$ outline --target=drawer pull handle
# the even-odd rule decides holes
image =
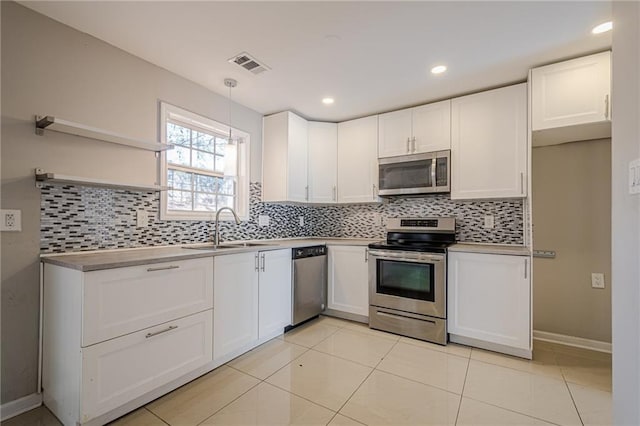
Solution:
[[[147,272],[151,272],[165,270],[177,269],[180,267],[177,265],[169,265],[171,266],[161,267],[151,268],[147,268]]]
[[[168,328],[155,332],[151,333],[147,333],[145,336],[145,338],[150,338],[166,332],[173,330],[178,328],[178,326],[169,326]]]
[[[392,318],[399,318],[397,317],[403,318],[407,318],[412,320],[416,320],[426,322],[434,325],[438,324],[436,322],[432,320],[415,318],[403,315],[397,314],[391,314],[379,311],[375,313],[378,314],[376,315]]]

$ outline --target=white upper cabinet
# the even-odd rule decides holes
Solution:
[[[379,128],[378,151],[380,158],[397,156],[450,149],[451,142],[450,135],[450,118],[451,100],[444,101],[392,112],[379,115]]]
[[[263,118],[263,145],[262,149],[263,165],[262,197],[265,202],[287,201],[306,202],[308,198],[307,174],[308,170],[308,124],[306,120],[291,112],[286,111]]]
[[[544,145],[554,143],[610,137],[611,103],[611,51],[597,54],[536,68],[531,71],[532,93],[532,127],[534,144]],[[560,129],[555,131],[549,129]],[[561,128],[573,127],[569,129]]]
[[[357,203],[378,201],[378,167],[377,162],[378,116],[370,116],[364,118],[338,123],[338,203]]]
[[[480,199],[526,197],[527,191],[527,84],[523,83],[453,99],[451,106],[451,199]]]
[[[337,123],[312,122],[308,122],[308,159],[309,157],[308,169],[309,201],[313,203],[333,203],[337,201]]]

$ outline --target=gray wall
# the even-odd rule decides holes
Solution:
[[[613,290],[612,294],[613,312],[613,396],[614,424],[619,425],[640,425],[640,337],[640,195],[629,195],[627,185],[629,161],[640,157],[640,2],[613,1],[613,21],[615,26],[613,36],[612,147],[612,264]]]
[[[604,139],[533,148],[532,156],[533,236],[534,249],[548,249],[557,251],[556,259],[535,258],[533,264],[533,288],[534,330],[543,331],[611,343],[611,139]],[[591,284],[591,272],[605,273],[606,289],[592,289]]]
[[[1,207],[22,210],[22,233],[2,232],[1,287],[2,292],[1,319],[2,350],[1,354],[2,404],[37,391],[37,376],[39,285],[38,257],[39,253],[40,195],[34,184],[34,168],[39,167],[65,174],[153,184],[157,177],[157,164],[153,153],[51,132],[43,137],[34,135],[34,114],[48,114],[147,140],[158,140],[158,101],[163,100],[222,122],[228,119],[228,104],[226,98],[94,38],[63,25],[12,2],[2,2],[1,7],[1,50],[2,56]],[[237,104],[232,109],[232,125],[250,133],[252,138],[251,181],[260,181],[260,154],[262,115]]]

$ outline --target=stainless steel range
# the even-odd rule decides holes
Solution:
[[[446,311],[446,301],[447,247],[455,242],[455,217],[439,218],[403,218],[389,219],[387,240],[369,245],[369,300],[370,304],[369,317],[369,327],[444,345],[447,343]]]

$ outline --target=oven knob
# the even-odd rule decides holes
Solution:
[[[296,256],[300,256],[304,253],[303,250],[299,249],[296,252]]]

